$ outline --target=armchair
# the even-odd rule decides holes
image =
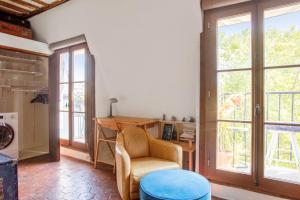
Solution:
[[[140,128],[134,127],[129,127],[124,129],[122,133],[118,135],[116,142],[116,168],[117,184],[119,192],[123,200],[135,199],[139,199],[139,182],[142,177],[148,173],[154,171],[158,170],[171,169],[180,169],[182,166],[182,148],[177,145],[160,140],[156,139],[144,130]]]

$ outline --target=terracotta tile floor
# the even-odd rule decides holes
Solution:
[[[119,200],[120,198],[117,190],[115,178],[111,169],[94,169],[90,164],[66,157],[61,157],[61,162],[53,162],[47,157],[40,157],[38,158],[31,159],[19,162],[19,169],[18,173],[19,179],[19,196],[20,200],[103,200]]]
[[[51,162],[50,158],[44,156],[20,162],[18,170],[19,186],[19,199],[22,200],[120,200],[120,197],[118,193],[115,178],[111,169],[94,169],[91,164],[74,159],[62,156],[60,162]],[[216,200],[218,199],[212,198],[212,200]]]

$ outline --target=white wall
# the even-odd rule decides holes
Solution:
[[[161,117],[164,112],[169,116],[174,115],[180,118],[184,116],[200,117],[197,112],[200,83],[199,79],[200,53],[200,33],[202,29],[202,19],[199,0],[73,0],[58,7],[30,19],[36,38],[41,41],[51,43],[64,40],[78,35],[85,34],[91,51],[94,55],[96,60],[96,106],[97,116],[106,116],[108,111],[108,98],[117,97],[120,101],[117,105],[117,114],[150,117]],[[250,192],[245,190],[212,184],[212,193],[216,196],[239,200],[245,197],[250,200],[255,199],[259,200],[272,199],[278,199],[266,195]]]
[[[116,107],[117,114],[150,117],[161,117],[164,112],[169,116],[174,115],[180,119],[184,116],[196,116],[196,106],[197,70],[199,66],[201,19],[200,4],[198,0],[92,0],[73,0],[58,7],[30,19],[36,38],[41,41],[51,43],[67,39],[84,33],[91,51],[94,55],[96,60],[96,110],[97,116],[105,116],[108,112],[108,98],[116,97],[120,100]]]

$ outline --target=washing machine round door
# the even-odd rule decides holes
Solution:
[[[12,127],[8,124],[4,123],[0,123],[0,150],[4,149],[9,146],[12,142],[14,138],[14,131]]]

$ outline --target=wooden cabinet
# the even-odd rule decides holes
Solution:
[[[1,32],[12,35],[29,39],[32,39],[32,33],[31,29],[21,26],[17,25],[2,21],[0,21],[0,32]]]

